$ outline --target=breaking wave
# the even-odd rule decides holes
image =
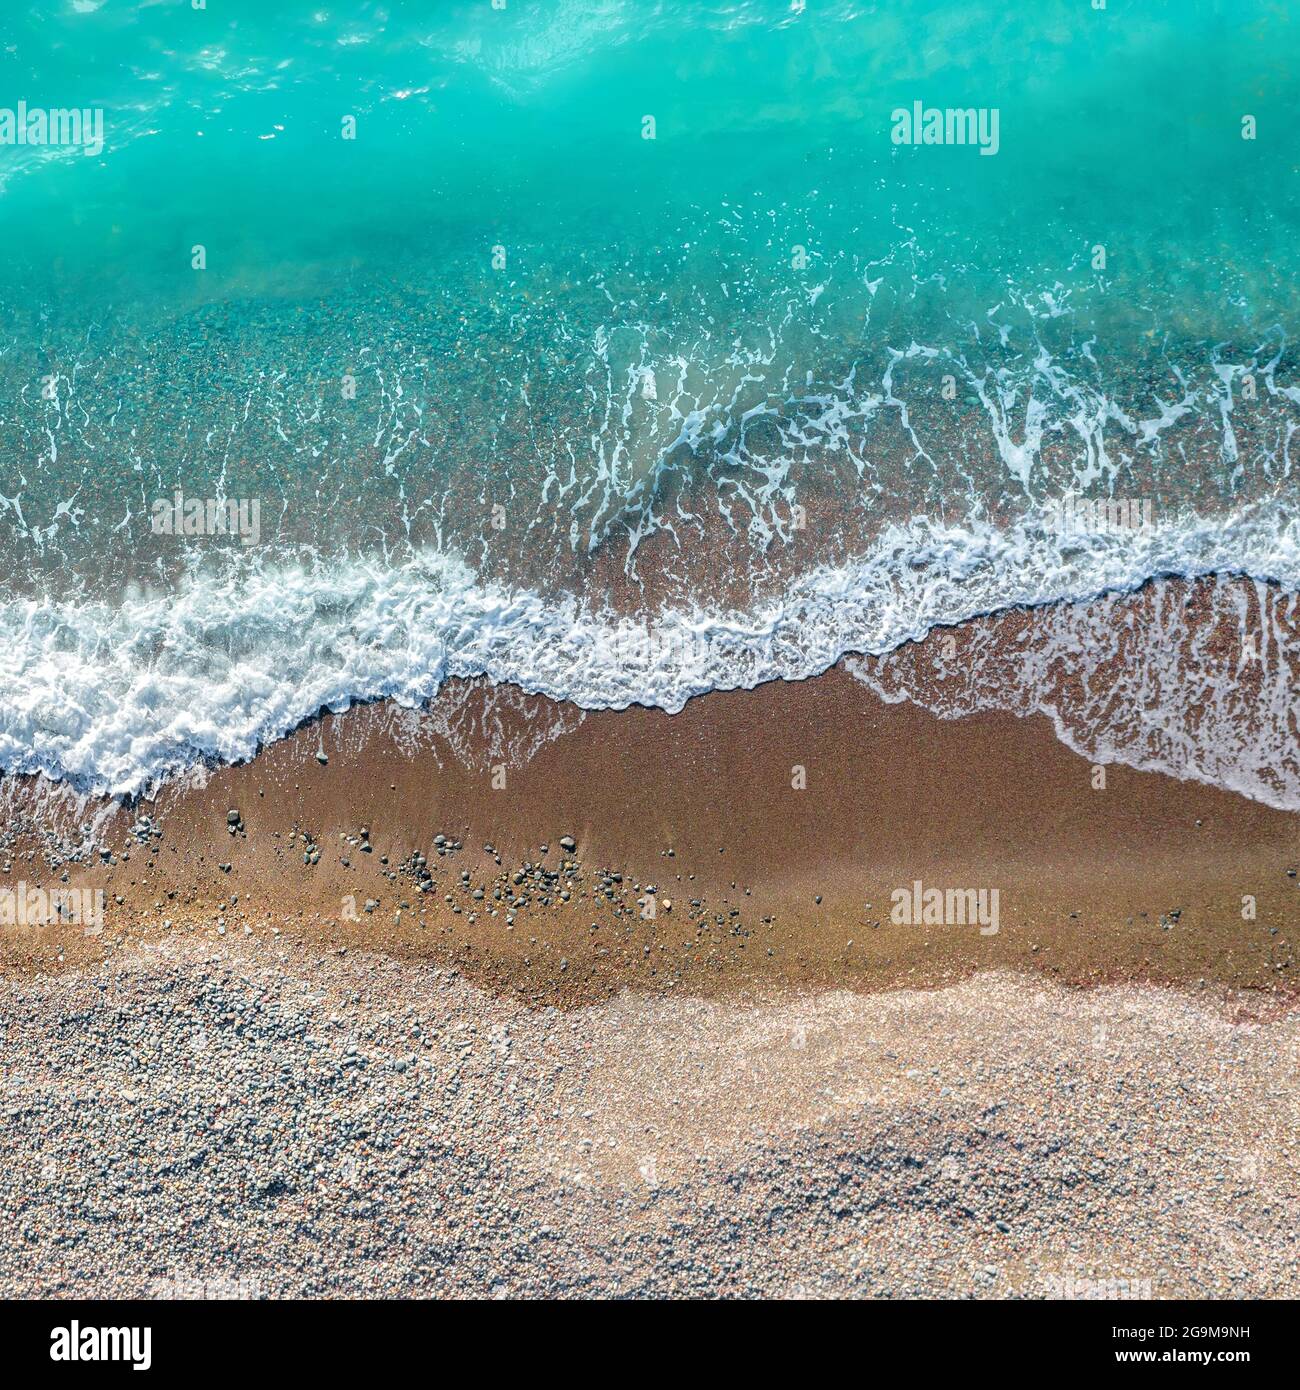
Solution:
[[[852,564],[814,568],[771,598],[739,608],[669,606],[647,619],[483,580],[461,559],[433,553],[397,566],[354,560],[291,570],[241,555],[192,574],[174,590],[134,593],[115,603],[45,598],[12,599],[0,607],[0,635],[12,676],[0,691],[0,767],[11,773],[40,773],[100,794],[146,794],[169,776],[204,760],[240,761],[320,712],[385,697],[410,706],[429,700],[449,677],[482,677],[589,709],[649,705],[673,712],[702,692],[812,677],[849,654],[886,654],[933,629],[1014,607],[1078,602],[1137,589],[1154,576],[1240,575],[1294,589],[1300,584],[1300,522],[1276,504],[1261,504],[1212,521],[1193,515],[1135,531],[1063,533],[1038,511],[1009,528],[919,520],[886,527],[866,554]],[[1165,700],[1185,697],[1181,687],[1143,687],[1157,723]],[[888,698],[903,698],[899,667],[873,678]],[[1239,789],[1273,800],[1284,793],[1256,778]],[[993,698],[975,685],[966,699],[973,709]],[[1190,762],[1211,779],[1223,768]],[[954,699],[943,713],[962,712]]]

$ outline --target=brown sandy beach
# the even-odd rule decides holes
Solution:
[[[990,713],[952,722],[880,698],[839,668],[811,681],[703,696],[673,717],[648,709],[588,714],[478,682],[452,684],[426,712],[375,705],[310,724],[248,764],[193,777],[100,828],[107,859],[47,866],[52,841],[14,834],[0,881],[104,887],[105,927],[3,928],[7,1157],[0,1198],[18,1233],[0,1255],[4,1293],[162,1296],[630,1294],[1044,1297],[1294,1296],[1297,1290],[1295,921],[1298,817],[1200,784],[1109,766],[1104,787],[1043,721]],[[891,892],[914,883],[1000,890],[998,931],[891,921]],[[12,807],[45,793],[9,786]]]
[[[132,813],[118,813],[112,862],[62,866],[70,884],[105,888],[107,925],[100,937],[70,928],[2,930],[7,970],[55,969],[170,934],[281,930],[334,946],[369,947],[455,966],[485,988],[515,992],[534,1004],[587,1002],[628,988],[713,993],[745,982],[859,988],[943,984],[976,969],[1008,966],[1076,984],[1121,978],[1253,992],[1285,1001],[1295,988],[1292,942],[1300,859],[1300,818],[1211,787],[1111,765],[1097,790],[1092,766],[1056,741],[1046,720],[987,714],[946,722],[908,705],[887,705],[838,668],[813,681],[706,695],[673,716],[642,708],[588,714],[476,683],[452,685],[427,714],[367,706],[304,728],[245,766],[215,770],[203,785],[169,788],[149,811],[162,836],[131,837]],[[928,886],[999,890],[997,932],[969,925],[899,925],[890,917],[894,890]],[[20,850],[5,857],[1,882],[61,882]],[[539,730],[565,730],[520,755]],[[423,893],[414,854],[429,861]]]

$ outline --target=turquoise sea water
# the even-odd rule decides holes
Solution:
[[[1158,573],[1242,572],[1294,591],[1300,574],[1296,481],[1300,17],[1287,4],[1052,0],[1041,3],[537,2],[289,4],[60,2],[8,6],[0,20],[0,106],[102,110],[104,147],[0,145],[0,632],[29,679],[0,696],[0,766],[133,791],[201,756],[243,757],[323,706],[386,694],[422,699],[450,674],[485,674],[588,704],[659,703],[671,709],[701,690],[817,671],[847,651],[877,651],[969,614],[1135,587]],[[156,507],[178,491],[201,502],[257,504],[257,540],[155,533]],[[1063,536],[1045,517],[1069,495],[1151,501],[1161,524],[1149,532]],[[896,143],[896,111],[929,108],[997,112],[998,146]]]

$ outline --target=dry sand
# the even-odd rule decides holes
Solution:
[[[1128,986],[1076,991],[997,971],[944,990],[694,999],[629,995],[567,1011],[538,1010],[482,992],[455,971],[356,952],[331,956],[297,945],[244,938],[171,941],[87,970],[0,983],[7,1055],[0,1199],[11,1233],[0,1246],[0,1293],[9,1296],[697,1295],[701,1296],[1294,1297],[1297,1292],[1296,1015],[1249,1023],[1173,991]]]

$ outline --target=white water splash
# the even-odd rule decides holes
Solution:
[[[1221,576],[1192,585],[1159,579],[1136,593],[1110,593],[1088,603],[1051,605],[1026,614],[999,614],[878,656],[849,658],[849,671],[891,704],[907,700],[950,720],[989,710],[1048,717],[1062,742],[1094,763],[1116,763],[1228,788],[1279,809],[1300,810],[1300,597],[1255,580]]]
[[[0,768],[70,780],[83,790],[140,793],[202,760],[241,761],[318,713],[385,696],[412,707],[433,696],[449,676],[483,677],[588,708],[623,708],[634,702],[675,711],[697,693],[815,675],[849,653],[883,653],[929,630],[1013,605],[1035,605],[1136,588],[1152,575],[1233,572],[1300,588],[1300,522],[1273,508],[1257,508],[1211,522],[1197,517],[1133,533],[1061,536],[1035,516],[1008,530],[917,521],[886,528],[868,554],[850,566],[816,568],[772,600],[754,602],[747,610],[669,609],[647,623],[479,580],[462,561],[436,554],[394,568],[362,561],[301,571],[277,569],[243,557],[190,579],[176,592],[103,603],[16,598],[0,606],[0,632],[11,677],[0,689]]]

